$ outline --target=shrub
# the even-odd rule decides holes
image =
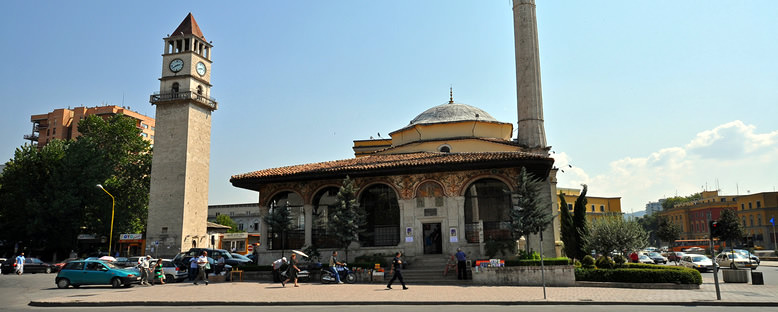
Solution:
[[[519,259],[505,259],[505,266],[541,266],[540,259],[535,260]],[[558,258],[547,258],[543,259],[543,265],[569,265],[571,260],[563,256]]]
[[[625,257],[622,255],[617,255],[613,257],[613,261],[615,262],[616,266],[622,266],[627,262]]]
[[[524,250],[519,250],[518,255],[518,259],[527,260],[540,260],[540,255],[538,252],[534,251],[530,253]]]
[[[581,262],[577,260],[575,260],[573,264],[575,268],[581,268],[582,266]]]
[[[589,255],[586,255],[581,261],[582,267],[586,269],[594,269],[595,267],[595,262],[594,258]]]
[[[614,266],[614,262],[607,257],[603,255],[603,256],[598,257],[595,263],[596,267],[602,269],[612,269]]]
[[[666,267],[656,266],[659,268],[623,268],[604,270],[580,269],[576,269],[575,273],[577,281],[614,282],[637,283],[668,283],[691,284],[702,284],[702,279],[701,274],[696,270],[688,268],[676,267]]]

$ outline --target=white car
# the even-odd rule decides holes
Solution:
[[[639,263],[648,264],[655,264],[654,260],[651,259],[651,258],[644,254],[640,254],[638,261]]]
[[[689,254],[682,257],[679,265],[684,267],[693,268],[701,272],[704,271],[713,271],[713,263],[711,259],[704,255]]]
[[[716,258],[716,263],[721,267],[730,267],[731,269],[746,268],[750,268],[754,270],[758,267],[758,263],[752,261],[747,257],[737,252],[733,253],[729,252],[719,254]]]

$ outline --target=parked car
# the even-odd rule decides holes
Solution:
[[[78,258],[68,258],[64,260],[53,265],[57,267],[57,270],[59,270],[66,264],[72,261],[79,260]]]
[[[24,273],[48,273],[57,272],[58,268],[54,265],[44,262],[37,258],[25,258],[24,269]],[[2,263],[2,270],[1,268],[3,274],[9,274],[15,272],[14,264],[16,260],[15,259],[8,259]]]
[[[681,261],[682,257],[686,255],[686,253],[684,252],[669,252],[667,256],[668,260],[668,261],[672,261],[677,262]]]
[[[661,264],[659,263],[666,264],[668,260],[668,258],[661,255],[660,253],[656,252],[652,252],[648,254],[648,257],[652,259],[655,264]]]
[[[193,256],[198,256],[204,251],[208,252],[208,256],[214,259],[218,259],[221,254],[225,259],[225,263],[233,267],[239,267],[244,265],[251,264],[251,259],[240,259],[232,257],[232,254],[226,250],[222,249],[195,248],[191,248],[190,250],[184,253],[178,255],[174,258],[173,262],[180,266],[186,267],[190,266],[188,260]],[[185,261],[181,261],[181,260],[185,258]]]
[[[731,269],[746,268],[750,268],[754,271],[758,266],[758,264],[750,260],[746,257],[736,252],[725,252],[727,253],[722,253],[716,256],[716,263],[721,267],[730,267]]]
[[[639,257],[638,261],[639,263],[648,264],[654,264],[654,260],[653,260],[646,255],[644,254],[640,254]]]
[[[120,268],[111,263],[98,260],[78,260],[67,263],[57,275],[55,282],[58,288],[68,288],[68,286],[78,287],[82,285],[110,285],[115,288],[123,286],[127,287],[140,282],[140,278],[136,271]]]
[[[738,253],[746,257],[746,258],[750,258],[752,262],[757,262],[755,263],[760,264],[760,260],[758,256],[755,255],[747,250],[743,249],[734,249],[734,252]],[[722,249],[722,253],[727,252],[731,252],[732,250],[728,248],[727,248],[723,250]]]
[[[713,263],[711,259],[703,255],[689,254],[683,256],[680,261],[679,265],[684,267],[693,268],[701,272],[704,271],[713,271]]]
[[[698,253],[700,254],[705,252],[705,249],[700,247],[691,247],[684,250],[683,251],[687,253]]]

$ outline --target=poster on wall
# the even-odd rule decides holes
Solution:
[[[450,242],[454,243],[458,242],[457,228],[453,227],[451,228],[450,229]]]
[[[409,243],[413,242],[413,231],[412,227],[406,227],[406,235],[405,242]]]

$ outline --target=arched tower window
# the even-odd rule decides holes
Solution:
[[[360,206],[364,208],[367,218],[366,231],[360,234],[360,241],[363,246],[396,246],[400,241],[400,215],[399,206],[396,193],[392,188],[387,185],[381,184],[376,184],[364,190],[359,200]]]
[[[511,203],[510,190],[506,184],[496,179],[487,178],[476,181],[469,186],[465,194],[465,233],[466,240],[470,243],[478,243],[478,226],[479,220],[483,220],[483,227],[484,239],[489,240],[505,240],[510,239],[509,214]]]
[[[451,147],[449,145],[445,144],[438,148],[438,151],[442,153],[450,153],[451,151]]]
[[[175,82],[174,84],[173,82],[171,89],[172,93],[178,93],[179,91],[179,83]]]
[[[268,204],[268,214],[272,213],[275,209],[287,209],[292,220],[291,229],[283,233],[276,233],[272,227],[268,226],[268,248],[272,250],[289,249],[299,249],[305,244],[305,235],[304,231],[305,225],[305,216],[303,206],[303,201],[300,195],[296,193],[287,191],[275,195]]]
[[[203,95],[203,87],[200,85],[198,85],[197,88],[197,94],[199,95]]]
[[[312,241],[313,245],[319,248],[329,248],[340,247],[336,237],[327,230],[331,210],[335,205],[339,188],[335,187],[328,187],[315,194],[313,201],[312,224]]]

